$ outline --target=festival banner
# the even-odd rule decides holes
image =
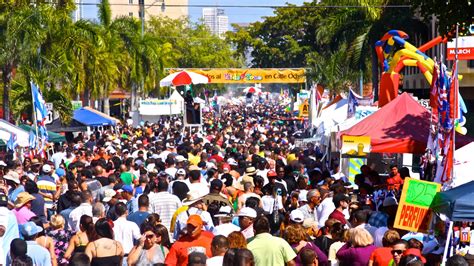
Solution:
[[[410,178],[406,178],[404,181],[403,189],[396,215],[394,226],[396,228],[416,232],[427,233],[430,225],[431,219],[433,214],[430,207],[437,192],[439,192],[441,187],[439,183],[424,181]]]
[[[148,99],[144,100],[140,100],[139,105],[139,111],[140,115],[150,115],[154,116],[165,115],[171,115],[182,114],[183,110],[183,103],[178,101],[174,99],[163,100],[155,99]]]
[[[172,73],[184,70],[193,72],[207,76],[210,80],[210,83],[231,83],[236,84],[249,83],[253,84],[258,83],[306,83],[306,72],[304,68],[288,69],[276,69],[272,68],[266,69],[260,68],[238,69],[182,69],[172,68],[174,69],[170,69],[170,73]]]
[[[365,157],[370,153],[371,145],[371,141],[370,136],[352,136],[344,135],[342,138],[342,143],[341,154],[346,157]]]

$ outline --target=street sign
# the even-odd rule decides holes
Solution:
[[[48,113],[46,117],[45,124],[51,124],[54,119],[54,114],[53,103],[45,103],[46,108]]]
[[[463,37],[459,37],[458,40],[458,59],[461,60],[474,60],[474,36],[465,36]],[[447,59],[450,60],[455,60],[455,55],[456,39],[455,37],[452,41],[448,42],[447,47]]]

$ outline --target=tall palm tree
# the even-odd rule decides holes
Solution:
[[[39,47],[46,37],[46,31],[42,24],[42,14],[45,7],[30,8],[28,4],[19,1],[10,5],[8,1],[0,6],[0,40],[0,63],[2,71],[3,93],[3,104],[4,116],[7,120],[11,118],[10,107],[10,94],[12,87],[12,82],[16,70],[22,61],[28,61],[28,59],[38,54]]]

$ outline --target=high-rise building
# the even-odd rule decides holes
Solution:
[[[144,0],[145,12],[145,20],[147,20],[152,16],[166,16],[175,19],[184,17],[188,18],[188,0]],[[109,0],[112,13],[112,18],[115,18],[123,16],[129,16],[139,18],[141,17],[139,4],[141,0]]]
[[[215,8],[203,8],[202,11],[202,15],[204,22],[205,25],[210,29],[211,33],[217,35],[222,38],[224,37],[225,32],[229,31],[228,30],[228,26],[229,22],[228,20],[228,16],[226,16],[223,9]]]

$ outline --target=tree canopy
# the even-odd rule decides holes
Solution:
[[[70,100],[82,98],[85,105],[91,105],[93,100],[102,100],[108,97],[109,92],[119,88],[129,91],[137,91],[143,80],[144,86],[142,97],[159,90],[159,80],[166,76],[166,68],[187,67],[233,67],[240,66],[239,61],[234,59],[232,49],[228,42],[215,36],[201,23],[191,23],[186,19],[171,19],[164,17],[152,17],[145,25],[145,30],[142,35],[140,20],[130,17],[120,17],[113,20],[108,0],[103,0],[98,6],[98,21],[83,20],[73,21],[70,14],[76,8],[73,0],[35,1],[16,0],[0,2],[0,65],[2,72],[4,117],[17,119],[24,113],[31,114],[31,94],[29,85],[31,81],[39,86],[46,100],[53,103],[56,109],[64,120],[70,120],[72,113]]]

